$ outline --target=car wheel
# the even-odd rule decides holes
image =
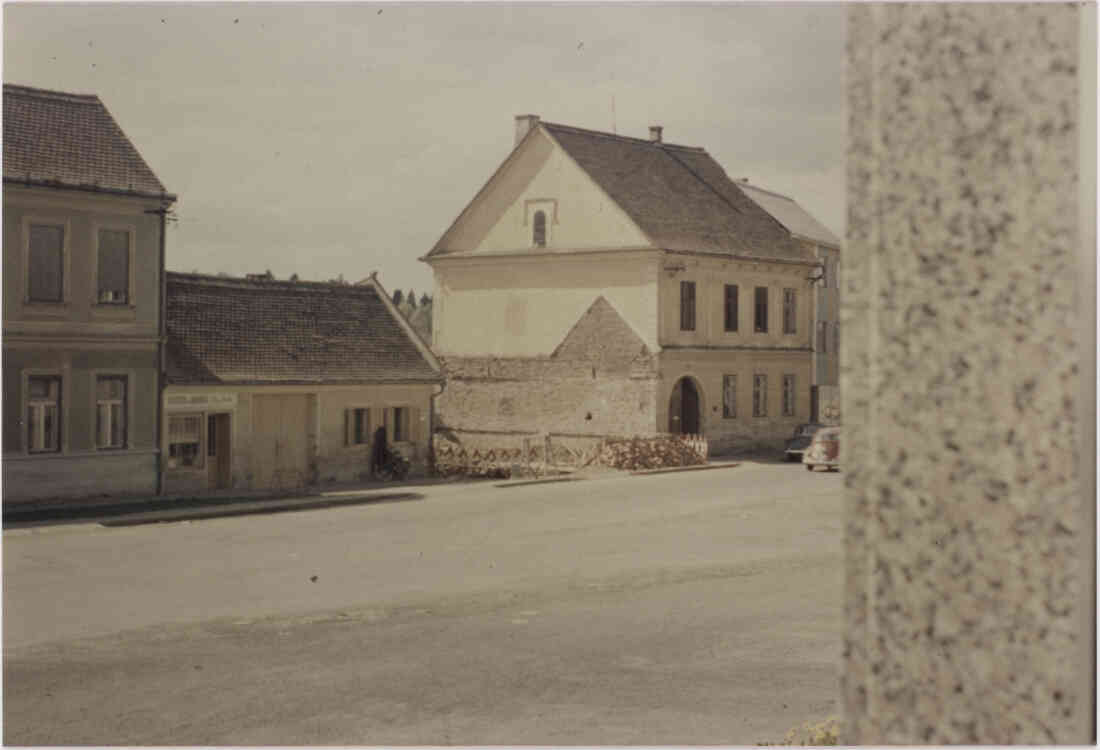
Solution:
[[[814,466],[811,464],[806,463],[808,464],[804,464],[807,471],[813,471]]]

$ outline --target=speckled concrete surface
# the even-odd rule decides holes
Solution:
[[[1087,556],[1096,535],[1088,525],[1081,477],[1096,466],[1082,461],[1075,449],[1092,423],[1078,387],[1083,358],[1078,329],[1080,236],[1078,228],[1078,7],[1073,5],[859,5],[849,8],[849,213],[843,306],[842,394],[846,426],[847,553],[845,742],[855,744],[1088,743],[1093,710],[1085,679],[1092,635],[1082,616],[1092,582]]]

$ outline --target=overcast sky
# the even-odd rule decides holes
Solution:
[[[4,5],[4,82],[99,95],[168,189],[178,195],[179,222],[168,237],[168,268],[237,275],[270,269],[279,277],[360,279],[376,269],[385,287],[431,291],[431,270],[416,259],[427,252],[514,145],[514,114],[534,113],[549,121],[608,131],[615,125],[618,133],[646,138],[649,124],[662,124],[666,141],[705,147],[731,175],[791,195],[838,235],[844,231],[843,9],[840,5],[432,4],[107,4],[86,5]]]

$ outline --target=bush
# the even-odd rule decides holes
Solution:
[[[787,732],[782,742],[776,743],[758,743],[758,745],[769,746],[773,745],[792,746],[834,746],[840,744],[839,738],[841,726],[838,717],[830,717],[818,722],[807,722],[791,729]]]

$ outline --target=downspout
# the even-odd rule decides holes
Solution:
[[[156,392],[157,396],[155,423],[155,453],[157,465],[156,476],[156,495],[163,495],[163,433],[165,373],[166,326],[166,275],[165,271],[166,251],[167,206],[162,206],[159,212],[160,222],[158,277],[159,295]]]

